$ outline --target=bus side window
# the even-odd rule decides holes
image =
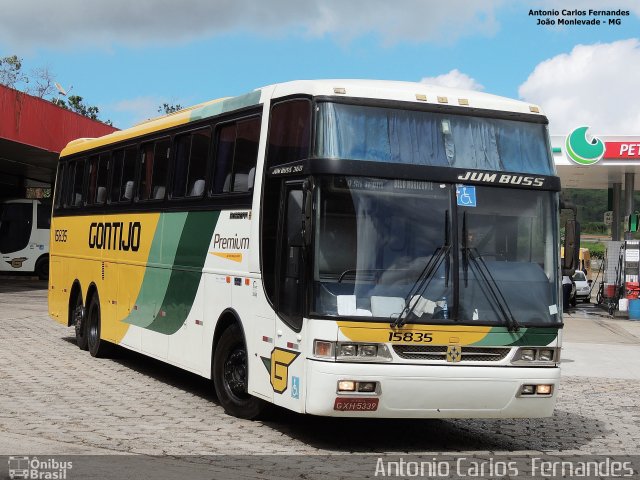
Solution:
[[[294,99],[275,104],[271,109],[269,127],[269,135],[267,148],[266,171],[271,167],[304,159],[309,157],[311,125],[311,102],[307,99]],[[282,179],[270,177],[266,174],[265,179],[263,203],[261,208],[262,226],[262,241],[261,250],[262,268],[266,295],[273,304],[277,304],[276,290],[279,280],[276,276],[277,227],[281,213],[280,206],[282,183]]]
[[[142,145],[141,170],[138,194],[138,200],[161,200],[165,197],[169,152],[170,142],[168,138],[154,141]]]
[[[63,191],[64,180],[65,168],[65,164],[60,163],[57,169],[57,173],[55,183],[55,188],[54,192],[55,198],[55,207],[58,208],[64,204],[63,199],[64,192]]]
[[[79,207],[83,205],[83,199],[84,174],[85,160],[81,159],[75,162],[75,169],[72,182],[71,196],[69,202],[70,206]]]
[[[132,146],[124,149],[117,150],[113,152],[111,174],[110,203],[116,203],[118,202],[125,203],[131,202],[134,196],[136,156],[137,154],[137,148]]]
[[[172,194],[172,198],[194,197],[198,197],[202,196],[204,192],[206,171],[211,135],[209,127],[190,133],[178,136],[175,142],[175,153]]]
[[[99,157],[96,155],[89,157],[87,166],[88,170],[87,189],[87,197],[86,201],[87,205],[92,205],[95,203],[97,186],[98,168]]]
[[[260,117],[253,117],[248,119],[243,119],[233,123],[224,125],[218,130],[218,136],[212,193],[245,192],[252,190],[255,179],[255,168],[257,161],[258,144],[260,132]]]
[[[108,172],[109,170],[109,162],[111,159],[111,153],[104,153],[100,155],[98,163],[98,179],[96,183],[97,186],[96,191],[96,205],[103,205],[107,200],[107,182],[109,178]]]
[[[120,199],[120,186],[122,182],[122,160],[124,157],[124,150],[116,150],[113,154],[111,170],[110,174],[111,178],[111,190],[109,193],[109,201],[112,203],[117,203]]]
[[[47,203],[41,203],[37,205],[37,229],[50,229],[51,219],[51,204]]]
[[[133,147],[125,149],[122,168],[122,177],[120,201],[129,203],[133,199],[134,193],[137,149]]]
[[[309,153],[311,122],[311,102],[307,100],[291,100],[274,105],[271,111],[271,117],[267,158],[268,167],[294,162],[308,157]]]

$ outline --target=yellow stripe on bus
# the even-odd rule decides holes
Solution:
[[[470,345],[483,339],[490,331],[492,327],[484,326],[438,325],[429,325],[407,324],[401,328],[392,329],[388,323],[370,322],[337,322],[341,333],[350,340],[357,342],[363,342],[382,343],[392,341],[402,343],[408,343],[412,342],[434,344],[449,344]]]

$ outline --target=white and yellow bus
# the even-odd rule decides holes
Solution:
[[[19,273],[33,273],[43,280],[48,279],[49,269],[49,248],[51,213],[51,201],[44,199],[13,199],[0,202],[0,272]]]
[[[242,96],[209,102],[102,137],[73,141],[62,151],[56,180],[51,237],[50,315],[63,325],[74,326],[79,347],[98,357],[113,343],[212,379],[220,404],[231,414],[248,419],[258,415],[266,401],[302,413],[335,416],[388,417],[539,417],[552,415],[557,395],[562,320],[559,299],[559,182],[552,159],[545,118],[537,106],[491,95],[412,83],[350,80],[294,81],[261,88]]]

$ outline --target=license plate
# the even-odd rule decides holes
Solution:
[[[341,411],[376,411],[378,407],[379,399],[377,398],[336,398],[334,405],[334,410]]]

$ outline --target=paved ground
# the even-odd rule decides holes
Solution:
[[[563,379],[556,413],[552,418],[533,420],[351,420],[319,419],[276,410],[263,421],[244,421],[227,416],[217,402],[207,380],[122,349],[109,359],[94,359],[76,347],[72,331],[49,319],[46,312],[46,285],[40,282],[0,279],[0,455],[25,454],[119,454],[123,453],[184,455],[195,454],[271,454],[378,453],[429,454],[433,452],[481,454],[493,453],[528,454],[638,454],[640,442],[640,322],[611,319],[589,304],[567,316],[563,354]]]

